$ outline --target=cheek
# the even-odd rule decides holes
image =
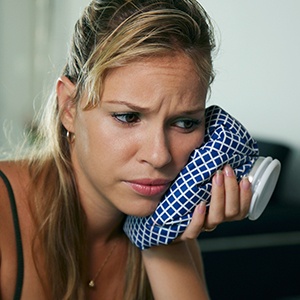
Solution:
[[[116,130],[107,120],[103,119],[99,122],[93,121],[91,119],[83,123],[79,124],[77,128],[75,147],[79,158],[84,164],[87,159],[89,164],[93,164],[95,168],[99,168],[104,169],[108,166],[119,165],[123,164],[128,161],[133,154],[134,150],[133,144],[128,135],[120,134],[120,131]]]
[[[190,154],[194,149],[201,147],[203,143],[205,134],[205,124],[203,124],[195,131],[189,136],[189,140],[186,144],[187,151],[190,150]]]
[[[205,133],[204,127],[198,130],[192,134],[187,135],[182,139],[178,145],[178,140],[174,145],[172,153],[173,153],[173,157],[176,162],[176,164],[179,168],[180,170],[185,166],[188,161],[190,155],[194,149],[198,148],[203,144],[204,136],[204,131]]]
[[[76,157],[78,161],[82,168],[86,167],[85,168],[89,165],[97,164],[101,160],[104,155],[105,143],[105,131],[101,129],[100,125],[97,122],[93,121],[93,116],[91,112],[87,111],[78,116],[75,125],[75,141],[73,150]]]

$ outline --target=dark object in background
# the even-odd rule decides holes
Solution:
[[[284,186],[288,172],[288,165],[293,162],[289,161],[292,156],[292,150],[288,147],[279,143],[275,143],[268,141],[258,140],[261,156],[270,156],[281,161],[282,170],[276,188],[266,209],[259,219],[253,222],[247,219],[236,222],[231,222],[220,224],[215,231],[201,234],[198,240],[202,251],[206,278],[211,300],[290,300],[300,299],[300,205],[294,204],[284,195]]]

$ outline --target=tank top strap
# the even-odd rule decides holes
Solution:
[[[0,176],[2,179],[7,189],[8,194],[11,208],[14,228],[15,234],[16,243],[17,257],[17,272],[16,285],[14,297],[13,299],[15,300],[19,300],[21,297],[22,290],[23,284],[24,270],[24,266],[23,249],[21,236],[19,220],[18,215],[17,208],[14,195],[13,190],[9,181],[5,174],[0,170]]]

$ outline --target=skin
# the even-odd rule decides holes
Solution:
[[[75,134],[75,139],[71,145],[71,156],[80,195],[81,202],[87,216],[88,251],[87,255],[88,275],[93,278],[103,261],[107,254],[117,242],[116,250],[108,261],[98,279],[102,285],[93,290],[87,290],[87,299],[97,299],[122,298],[124,262],[128,240],[121,229],[125,214],[145,216],[153,212],[170,183],[185,165],[192,150],[202,144],[204,133],[204,115],[206,92],[201,83],[191,60],[181,53],[173,56],[159,57],[133,62],[126,66],[111,70],[106,77],[101,102],[95,109],[83,110],[87,100],[84,97],[78,106],[73,105],[72,99],[75,89],[74,85],[64,76],[57,83],[58,104],[63,109],[62,122],[68,131]],[[238,184],[231,168],[227,166],[223,172],[217,173],[213,180],[211,204],[208,215],[204,204],[197,205],[191,223],[183,234],[171,245],[154,247],[141,252],[155,299],[208,299],[205,283],[202,261],[196,239],[203,228],[213,228],[222,222],[244,218],[249,210],[251,195],[250,182],[246,179]],[[7,239],[1,234],[3,226],[12,226],[2,223],[0,217],[0,247],[2,258],[9,259],[13,265],[1,265],[1,274],[9,274],[12,278],[15,273],[14,251],[2,250],[7,248]],[[20,206],[19,197],[26,203],[26,197],[22,192],[24,183],[15,180],[18,171],[1,163],[0,168],[7,172],[16,193],[17,205]],[[23,298],[38,299],[31,291],[29,283],[25,281]],[[1,300],[9,299],[13,291],[13,287],[7,292],[1,289]],[[36,273],[33,267],[25,266],[27,275],[35,278]],[[1,287],[9,284],[7,277],[0,276]],[[20,211],[21,225],[26,222],[26,214]],[[31,285],[40,287],[37,279]],[[13,246],[13,233],[10,242],[10,250]],[[5,215],[11,214],[6,207]],[[33,238],[27,234],[29,242]]]
[[[78,181],[79,189],[86,212],[105,214],[111,216],[120,212],[140,216],[146,216],[153,212],[164,193],[188,160],[189,155],[194,148],[201,145],[204,137],[204,115],[206,91],[202,88],[198,77],[190,60],[184,56],[152,59],[148,61],[136,62],[124,67],[111,71],[105,81],[105,85],[100,105],[96,108],[88,111],[78,110],[76,115],[72,110],[72,116],[64,123],[70,131],[75,133],[76,139],[72,151],[72,159]],[[158,193],[149,196],[140,194],[133,189],[138,185],[142,189],[147,189],[152,181],[158,189],[163,187]],[[81,107],[85,106],[85,101],[81,101]],[[98,217],[95,219],[98,226]]]

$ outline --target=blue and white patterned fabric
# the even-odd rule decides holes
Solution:
[[[147,217],[141,217],[127,216],[124,226],[124,231],[132,242],[142,250],[160,244],[168,244],[181,234],[187,227],[191,220],[194,208],[201,201],[205,201],[209,204],[211,192],[211,177],[226,164],[230,164],[235,171],[236,175],[239,180],[250,171],[259,154],[257,143],[240,123],[218,106],[210,106],[206,111],[206,131],[203,145],[193,151],[187,164],[170,187],[159,204],[155,212],[151,215]]]

